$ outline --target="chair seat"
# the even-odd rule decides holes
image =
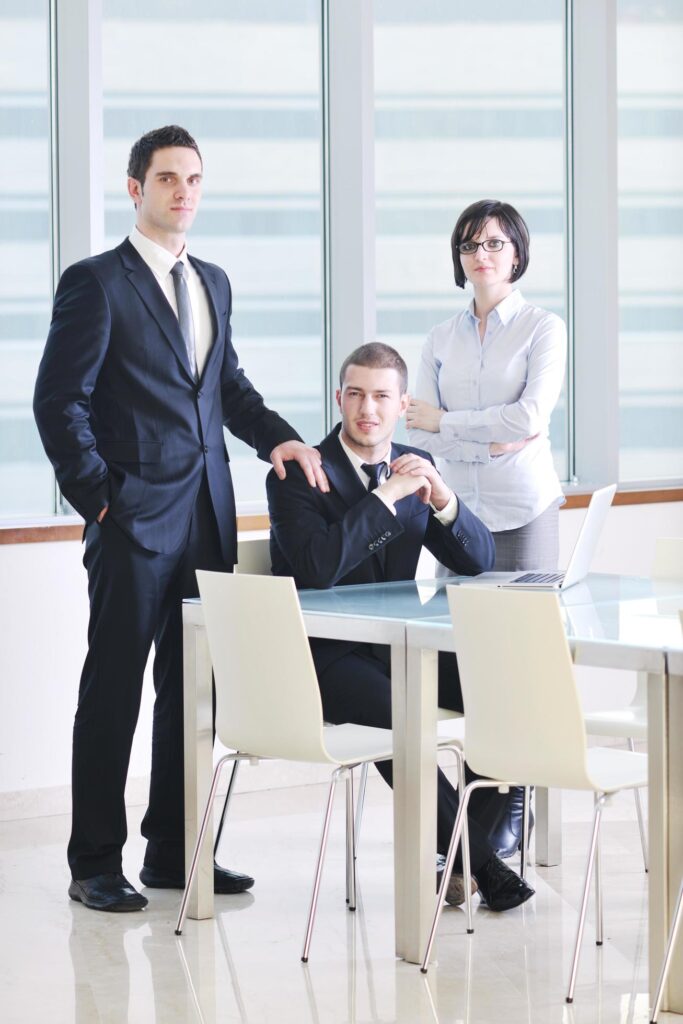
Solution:
[[[620,789],[643,787],[647,785],[647,755],[615,748],[597,747],[587,749],[586,758],[588,773],[597,790],[606,793],[614,792]]]
[[[647,736],[647,716],[645,708],[634,706],[626,706],[621,708],[586,713],[584,717],[586,730],[589,735],[599,735],[646,740]]]
[[[393,751],[392,732],[388,729],[376,728],[350,723],[326,726],[323,728],[324,745],[331,759],[340,765],[346,765],[390,757]]]

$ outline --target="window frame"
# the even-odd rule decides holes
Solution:
[[[568,338],[567,447],[569,475],[565,492],[584,491],[619,478],[618,290],[617,91],[617,0],[594,5],[565,0],[565,64],[566,266]],[[340,364],[359,339],[368,340],[376,334],[375,255],[373,40],[373,0],[321,0],[322,184],[323,223],[321,239],[323,275],[324,412],[328,431],[337,417],[333,396]],[[67,265],[104,248],[102,45],[103,0],[48,0],[50,80],[51,228],[53,285]],[[626,483],[622,491],[678,489],[683,481],[675,477]],[[71,513],[55,483],[54,513],[60,517]]]

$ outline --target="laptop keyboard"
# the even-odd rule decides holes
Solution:
[[[557,582],[561,582],[565,573],[548,573],[530,572],[515,578],[512,583],[526,583],[553,584]]]

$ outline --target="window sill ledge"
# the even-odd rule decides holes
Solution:
[[[69,541],[78,541],[82,540],[83,522],[77,515],[35,518],[31,520],[17,520],[0,523],[0,545]],[[612,501],[615,506],[626,505],[654,504],[683,501],[683,487],[670,487],[661,489],[619,490]],[[587,507],[593,492],[591,487],[581,488],[567,487],[565,491],[566,501],[561,510],[567,510]],[[267,513],[257,514],[237,515],[238,533],[269,529]]]

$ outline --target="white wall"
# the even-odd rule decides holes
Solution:
[[[81,545],[75,542],[0,546],[0,621],[3,627],[0,654],[0,819],[68,812],[71,732],[81,666],[86,645],[88,603]],[[683,536],[683,503],[613,507],[594,566],[597,571],[649,574],[656,536]],[[130,804],[145,801],[150,747],[152,690],[151,679],[147,677],[140,720],[133,749],[127,798]],[[275,763],[244,769],[240,788],[259,789],[326,779],[327,771]],[[592,706],[607,706],[634,684],[625,674],[602,671],[588,674],[582,672],[584,694]],[[572,509],[561,513],[561,564],[565,564],[585,511]]]

